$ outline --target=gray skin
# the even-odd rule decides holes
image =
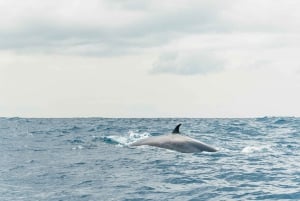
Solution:
[[[180,135],[179,128],[182,124],[178,124],[171,134],[168,134],[160,136],[155,136],[140,140],[130,145],[133,146],[138,146],[145,145],[158,147],[172,150],[184,153],[193,153],[205,151],[208,152],[215,152],[218,150],[202,142],[186,136]]]

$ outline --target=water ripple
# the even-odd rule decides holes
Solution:
[[[264,117],[249,119],[156,119],[106,119],[102,118],[48,119],[0,118],[0,150],[2,154],[0,158],[0,200],[54,200],[176,200],[275,200],[300,200],[299,186],[300,182],[300,166],[299,162],[300,152],[300,118],[290,117]],[[158,148],[148,147],[133,148],[127,145],[137,140],[150,136],[160,135],[171,131],[176,123],[182,123],[182,132],[187,135],[218,147],[219,151],[215,153],[205,153],[185,154]]]

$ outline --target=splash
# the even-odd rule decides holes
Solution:
[[[129,131],[125,136],[115,136],[117,135],[106,136],[102,137],[102,139],[105,143],[112,144],[119,146],[128,146],[133,143],[137,141],[138,140],[143,139],[150,136],[150,134],[146,132],[142,133],[138,133],[133,131]]]
[[[270,146],[266,145],[263,145],[259,146],[247,146],[244,148],[243,148],[241,152],[247,154],[261,152],[267,152],[272,150],[272,148]]]

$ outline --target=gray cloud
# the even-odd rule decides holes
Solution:
[[[125,9],[132,10],[149,10],[149,7],[151,7],[151,0],[146,1],[136,0],[105,0],[106,4],[110,5],[113,8]]]
[[[12,30],[0,31],[0,49],[5,50],[11,50],[19,52],[46,52],[71,53],[87,55],[102,56],[125,54],[137,52],[144,48],[157,46],[168,43],[168,39],[165,35],[158,37],[153,36],[150,34],[138,35],[128,32],[127,29],[120,28],[92,27],[59,25],[51,23],[40,22],[33,24],[27,24],[25,28],[21,28]]]
[[[217,29],[218,14],[220,7],[208,4],[202,7],[197,7],[189,6],[183,9],[152,8],[151,5],[138,3],[134,1],[114,1],[114,7],[109,8],[116,12],[122,9],[131,9],[136,7],[144,10],[141,19],[135,21],[131,23],[122,25],[122,23],[116,26],[111,26],[108,24],[98,24],[96,20],[87,25],[66,20],[60,21],[59,16],[29,16],[28,19],[19,19],[22,25],[13,28],[2,26],[0,34],[0,49],[5,50],[12,50],[22,52],[44,52],[73,53],[100,56],[114,55],[139,52],[148,47],[159,47],[181,37],[185,34],[210,31]]]
[[[224,64],[225,66],[225,61],[212,56],[214,54],[210,54],[201,52],[194,52],[182,53],[174,52],[170,52],[161,55],[158,60],[154,63],[152,68],[151,73],[156,74],[165,74],[163,73],[171,74],[186,75],[205,74],[214,73],[223,70]]]
[[[290,15],[276,23],[269,23],[276,20],[280,17],[273,13],[268,16],[262,10],[253,5],[260,4],[250,1],[244,4],[238,1],[233,0],[219,1],[190,1],[174,8],[169,5],[173,5],[170,0],[168,7],[161,2],[153,0],[149,1],[125,0],[126,1],[114,0],[110,1],[104,0],[103,9],[108,11],[105,15],[99,15],[93,9],[93,13],[87,13],[88,16],[83,15],[83,11],[91,9],[93,3],[97,6],[96,1],[88,1],[83,6],[88,5],[85,9],[69,12],[70,16],[66,17],[63,11],[68,11],[69,7],[65,5],[56,7],[50,12],[43,14],[43,11],[35,12],[24,15],[25,9],[16,17],[12,23],[20,25],[13,28],[9,25],[0,24],[0,50],[9,50],[28,53],[37,52],[47,53],[76,54],[102,57],[138,53],[146,51],[150,48],[159,48],[185,37],[189,35],[198,35],[210,33],[219,33],[252,32],[262,31],[266,32],[283,31],[289,30],[294,31],[298,22],[293,22]],[[120,13],[124,13],[124,20],[129,12],[137,15],[137,17],[132,17],[124,23],[121,16],[109,23],[110,18],[106,18],[107,13]],[[253,16],[253,8],[258,9],[258,15]],[[287,21],[290,23],[281,23],[281,21]],[[57,16],[51,13],[59,13]],[[280,8],[278,2],[276,7]],[[43,7],[44,11],[48,10]]]

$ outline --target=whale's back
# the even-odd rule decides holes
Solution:
[[[186,136],[184,136],[177,134],[167,134],[169,135],[155,136],[140,140],[132,144],[132,146],[137,146],[146,145],[164,148],[181,152],[186,153],[202,152],[203,151],[213,152],[217,151],[216,149],[204,143]]]

